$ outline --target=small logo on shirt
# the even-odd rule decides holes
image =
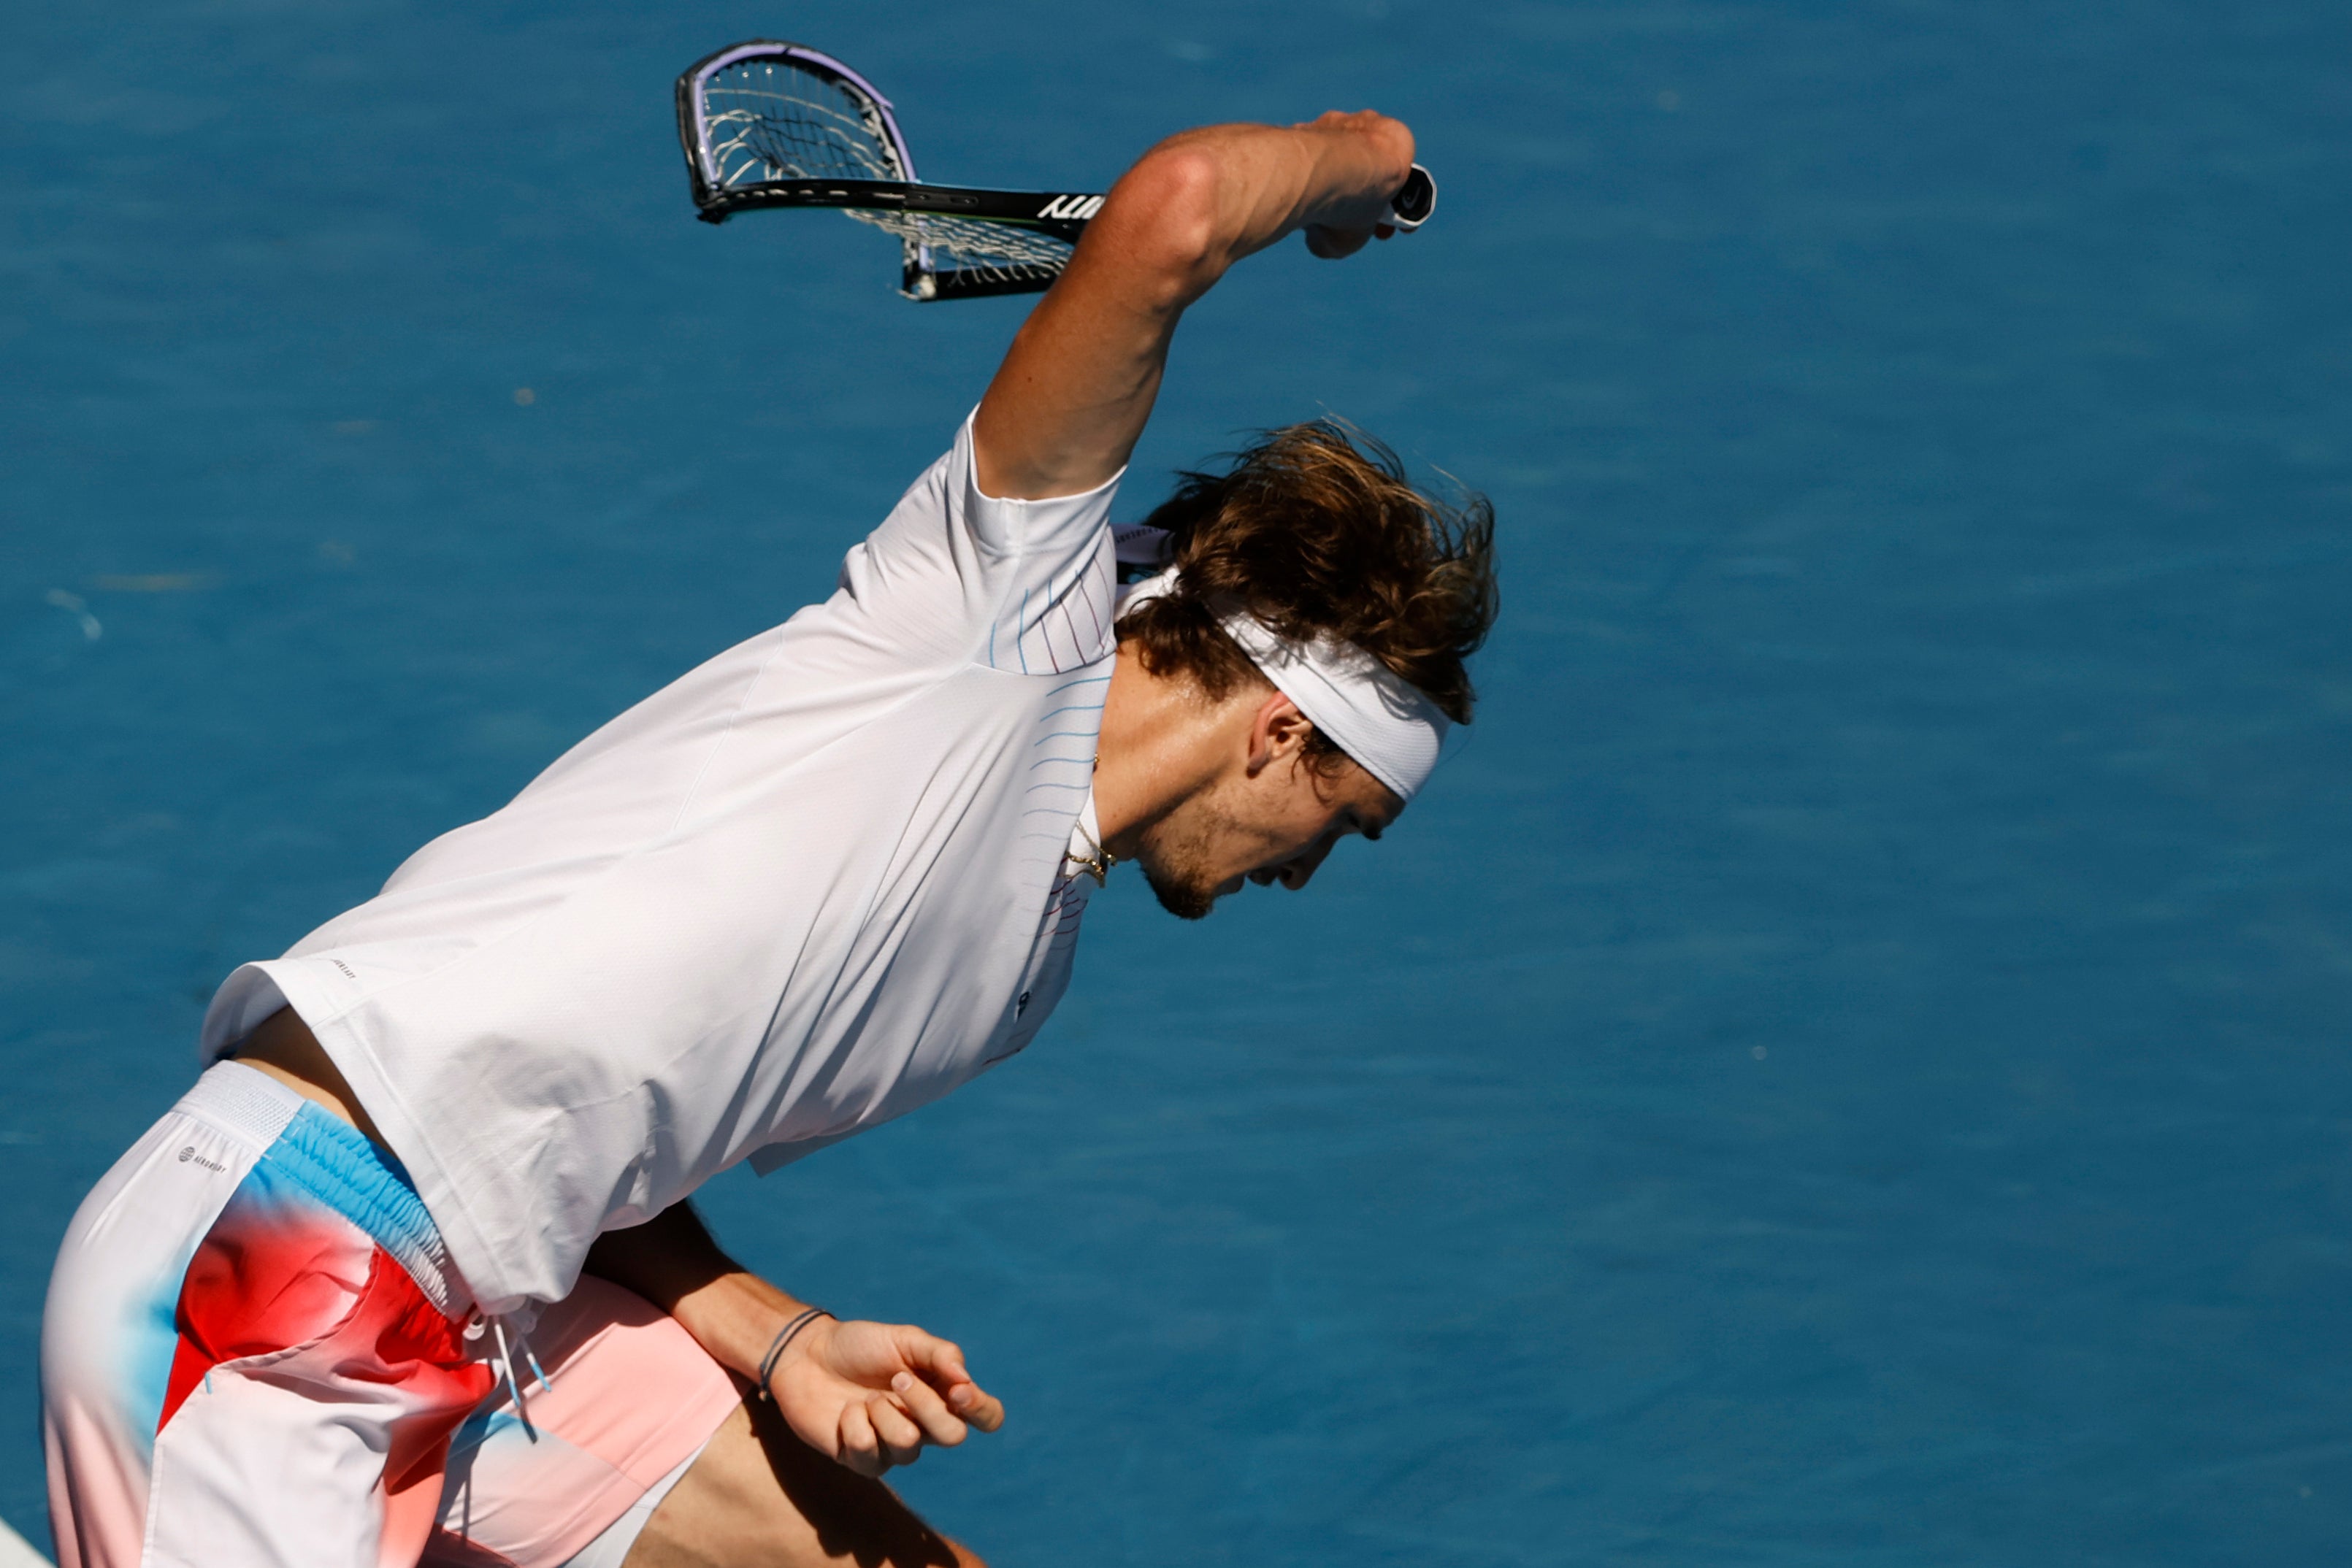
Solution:
[[[1022,1015],[1031,999],[1032,993],[1025,990],[1016,998],[1015,1016],[1016,1019]]]
[[[348,978],[355,981],[357,977],[355,972],[348,966],[340,959],[330,957],[329,962]]]
[[[199,1155],[192,1145],[183,1147],[178,1154],[178,1162],[184,1164],[191,1163],[215,1172],[225,1172],[226,1168],[225,1165]]]

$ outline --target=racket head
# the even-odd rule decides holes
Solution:
[[[676,89],[678,129],[698,216],[715,224],[753,207],[821,204],[891,234],[901,242],[901,292],[919,301],[1042,291],[1060,275],[1081,227],[1101,198],[1084,194],[971,193],[919,189],[914,162],[889,100],[853,68],[816,49],[782,40],[750,40],[713,52],[680,74]]]
[[[678,128],[697,207],[704,217],[719,222],[748,203],[740,193],[762,183],[792,179],[849,179],[914,182],[915,165],[889,101],[851,67],[815,49],[782,40],[750,40],[716,51],[682,72],[676,86]]]

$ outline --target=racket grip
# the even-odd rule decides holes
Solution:
[[[1426,168],[1415,162],[1403,184],[1392,198],[1389,224],[1400,232],[1412,232],[1425,224],[1433,213],[1436,203],[1436,192],[1433,178]]]

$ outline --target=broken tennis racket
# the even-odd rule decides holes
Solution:
[[[1004,191],[921,183],[889,101],[854,69],[822,52],[787,42],[755,39],[716,51],[682,74],[676,84],[679,132],[699,218],[718,224],[744,210],[778,207],[832,208],[896,236],[902,251],[901,293],[919,301],[1042,291],[1060,275],[1079,236],[1104,200],[1102,193]],[[1426,170],[1417,165],[1394,201],[1391,222],[1401,230],[1419,227],[1434,211],[1435,188]]]

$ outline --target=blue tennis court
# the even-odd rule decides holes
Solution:
[[[1139,517],[1173,469],[1328,408],[1493,497],[1506,573],[1475,738],[1383,843],[1345,846],[1305,894],[1252,891],[1199,926],[1168,920],[1130,877],[1096,901],[1071,996],[1034,1049],[938,1106],[761,1181],[734,1171],[704,1197],[721,1239],[809,1300],[952,1335],[1013,1414],[1005,1431],[904,1474],[915,1504],[999,1563],[2324,1563],[2352,1536],[2352,11],[2303,0],[2205,5],[1593,3],[873,6],[217,5],[14,8],[0,25],[0,1517],[46,1546],[35,1362],[46,1272],[79,1195],[192,1079],[195,1022],[221,977],[368,895],[414,846],[497,805],[604,717],[831,588],[837,561],[953,434],[1026,304],[900,300],[891,245],[826,213],[695,224],[670,120],[671,78],[730,38],[782,35],[851,59],[889,94],[930,179],[1099,191],[1142,146],[1182,125],[1373,105],[1411,121],[1444,196],[1428,229],[1339,267],[1289,248],[1242,268],[1190,319],[1118,515]]]

